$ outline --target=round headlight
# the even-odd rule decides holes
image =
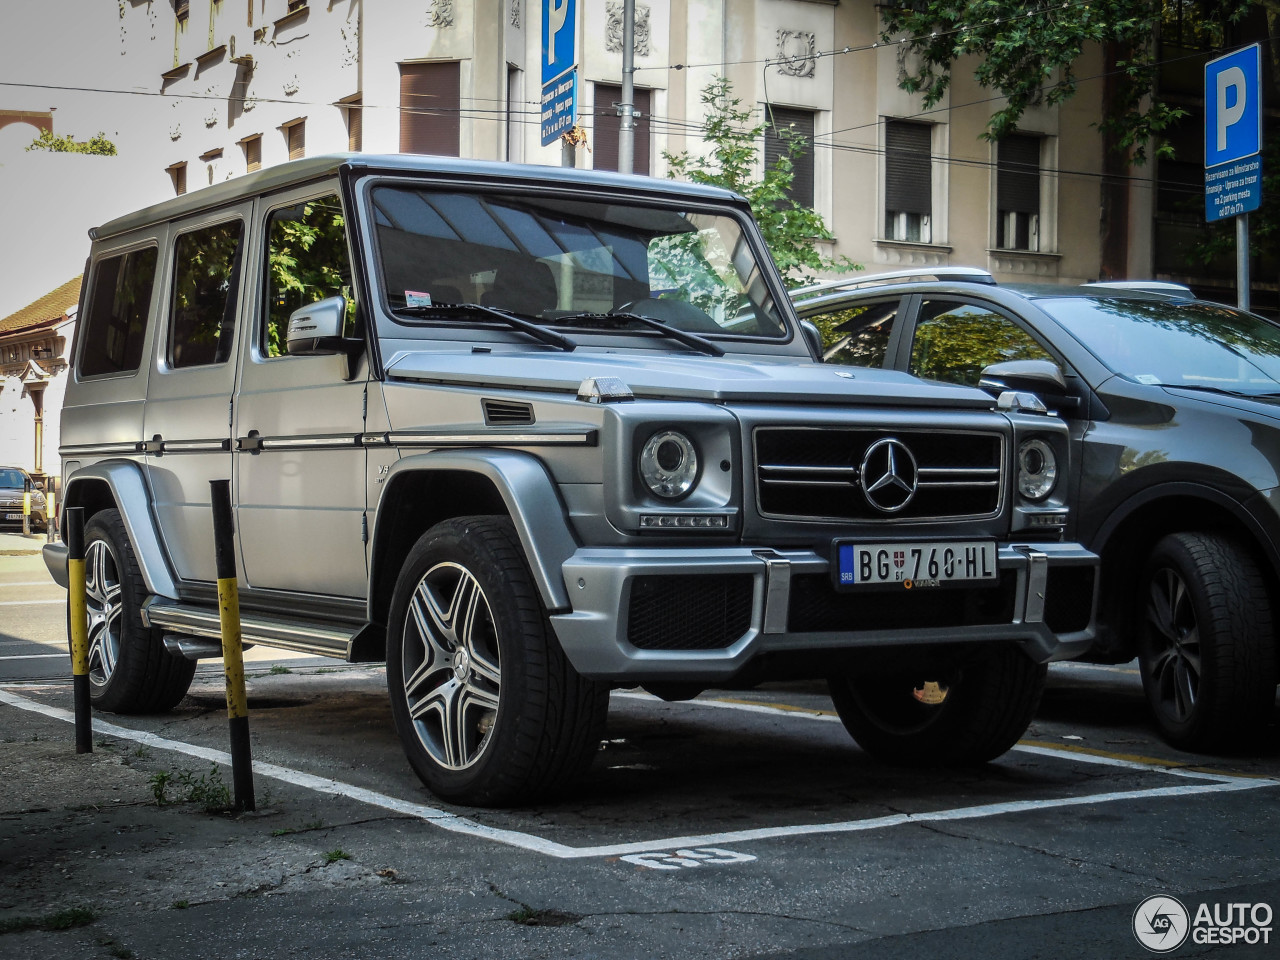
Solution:
[[[698,469],[697,451],[691,439],[677,431],[662,431],[651,436],[642,449],[639,458],[639,468],[641,476],[648,489],[656,495],[666,499],[676,499],[688,493],[696,481]]]
[[[1057,467],[1056,456],[1052,448],[1046,441],[1039,439],[1032,439],[1023,442],[1019,447],[1018,468],[1018,490],[1021,495],[1033,501],[1039,501],[1049,496],[1055,487],[1057,476]]]

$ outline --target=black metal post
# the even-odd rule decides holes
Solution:
[[[217,583],[229,726],[235,809],[249,812],[256,809],[255,801],[238,595],[237,575],[234,548],[234,527],[229,480],[214,480],[211,484]]]

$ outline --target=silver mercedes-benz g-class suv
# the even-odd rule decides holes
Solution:
[[[91,694],[98,708],[123,712],[169,710],[185,696],[197,658],[220,654],[209,480],[230,479],[236,521],[243,641],[357,661],[385,660],[395,722],[414,770],[439,797],[478,805],[520,802],[566,785],[588,765],[602,736],[610,687],[640,686],[667,700],[774,679],[826,678],[845,727],[871,753],[896,762],[975,763],[1000,755],[1027,729],[1043,686],[1046,661],[1080,652],[1092,638],[1097,557],[1062,539],[1070,496],[1068,432],[1029,397],[930,383],[895,372],[822,365],[814,331],[801,327],[744,199],[717,189],[633,177],[423,157],[354,155],[300,160],[168,201],[95,229],[61,428],[66,507],[85,507]],[[46,547],[48,567],[66,584],[66,545]]]

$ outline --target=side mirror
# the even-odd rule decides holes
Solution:
[[[1006,392],[1020,393],[1027,392],[1035,394],[1052,410],[1073,410],[1079,407],[1079,399],[1068,392],[1067,384],[1061,368],[1056,362],[1043,360],[1014,360],[991,364],[982,370],[978,386],[997,397]]]
[[[993,393],[1009,390],[1017,390],[1037,392],[1043,391],[1062,395],[1066,390],[1066,382],[1060,367],[1051,361],[1037,360],[1016,360],[995,363],[983,368],[979,382],[981,388]]]
[[[287,354],[292,355],[325,355],[345,352],[345,346],[341,336],[343,329],[346,311],[346,300],[341,296],[333,296],[299,308],[290,315],[287,331]]]

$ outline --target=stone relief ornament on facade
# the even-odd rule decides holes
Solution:
[[[777,33],[778,41],[778,71],[785,75],[806,78],[814,78],[816,67],[816,36],[813,32],[779,29]]]
[[[623,35],[624,29],[622,0],[608,0],[606,11],[606,50],[619,53],[623,50]],[[635,7],[635,15],[633,53],[639,56],[650,56],[650,6],[637,3]]]
[[[520,0],[511,0],[509,22],[512,27],[519,29],[521,25],[521,5]]]
[[[427,21],[428,26],[440,28],[449,28],[454,26],[455,18],[455,5],[454,0],[431,0],[429,13]]]

